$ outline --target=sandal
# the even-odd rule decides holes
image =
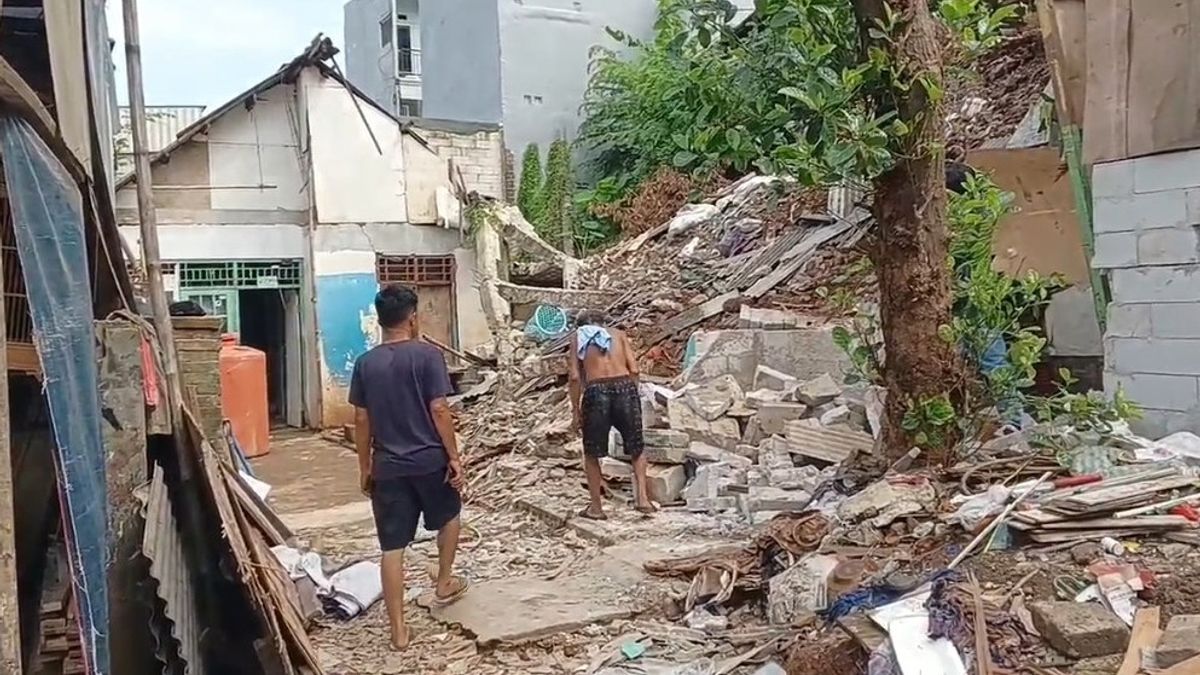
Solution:
[[[602,511],[598,514],[591,512],[590,507],[584,507],[576,516],[595,521],[604,521],[608,520],[608,516]]]
[[[444,607],[454,603],[463,597],[470,588],[470,582],[465,577],[456,575],[452,577],[452,581],[458,584],[458,588],[446,596],[439,596],[435,588],[433,595],[433,602],[435,606]]]

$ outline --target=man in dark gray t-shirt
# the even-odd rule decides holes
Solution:
[[[464,473],[456,442],[454,423],[446,397],[454,393],[442,351],[420,339],[416,293],[410,289],[394,285],[381,289],[374,300],[382,332],[382,343],[359,357],[354,366],[348,401],[356,408],[356,448],[359,460],[361,488],[370,496],[382,553],[382,582],[395,650],[405,650],[410,640],[404,616],[404,552],[415,536],[419,519],[423,516],[426,529],[437,530],[438,558],[434,603],[448,604],[460,598],[467,590],[467,580],[452,573],[460,531],[461,489],[464,483]]]

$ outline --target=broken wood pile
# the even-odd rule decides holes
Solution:
[[[1041,498],[1035,508],[1016,511],[1009,527],[1023,533],[1036,543],[1047,544],[1093,540],[1103,537],[1123,537],[1191,530],[1198,524],[1181,515],[1150,515],[1157,511],[1168,509],[1181,503],[1180,499],[1163,497],[1175,490],[1195,487],[1200,481],[1190,475],[1182,475],[1174,468],[1149,470],[1075,487],[1062,488]]]

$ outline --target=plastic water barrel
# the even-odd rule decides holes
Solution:
[[[246,456],[251,457],[266,455],[269,451],[270,424],[267,385],[266,354],[254,348],[238,344],[238,336],[234,334],[224,334],[219,359],[222,415],[229,420],[234,435]]]

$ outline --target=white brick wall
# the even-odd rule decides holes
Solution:
[[[1095,251],[1093,267],[1108,270],[1113,297],[1108,310],[1108,323],[1105,338],[1105,388],[1110,391],[1119,386],[1144,408],[1144,419],[1134,425],[1135,430],[1154,438],[1182,429],[1200,432],[1200,149],[1099,164],[1093,168]]]
[[[502,134],[498,129],[472,132],[457,132],[417,127],[416,131],[444,158],[452,161],[455,167],[461,172],[467,189],[490,197],[503,198],[503,145]]]

